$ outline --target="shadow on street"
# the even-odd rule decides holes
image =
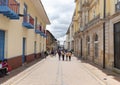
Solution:
[[[108,76],[112,76],[113,78],[119,82],[120,82],[120,74],[118,73],[116,73],[110,70],[106,69],[104,69],[100,66],[88,60],[76,57],[77,59],[81,61],[81,63],[86,63],[93,66],[98,69],[102,72]],[[102,79],[105,80],[107,80],[107,78]]]

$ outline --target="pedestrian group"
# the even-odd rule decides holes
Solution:
[[[69,61],[67,60],[71,61],[72,51],[59,50],[58,51],[59,60],[61,60],[61,56],[63,61],[65,60],[65,56],[66,57],[66,61]]]

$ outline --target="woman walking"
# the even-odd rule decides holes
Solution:
[[[66,61],[68,61],[69,53],[67,50],[66,55]]]
[[[61,57],[61,51],[59,49],[58,51],[59,61]]]
[[[71,61],[72,52],[70,50],[68,56],[69,57],[69,61]]]
[[[65,53],[64,50],[62,52],[61,50],[62,57],[63,62],[64,60]]]

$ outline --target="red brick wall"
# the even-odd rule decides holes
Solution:
[[[31,54],[26,56],[26,61],[27,63],[32,62],[35,58],[35,54]]]
[[[8,59],[8,64],[13,68],[11,69],[15,69],[21,66],[22,66],[22,56],[19,56],[15,57]],[[31,54],[26,56],[26,61],[27,63],[31,62],[35,60],[35,54]],[[37,53],[39,54],[36,54],[36,58],[41,58],[41,53]]]
[[[36,58],[40,58],[41,57],[41,53],[37,53],[39,54],[36,54]]]
[[[22,56],[16,56],[18,57],[13,57],[15,58],[8,59],[8,63],[12,68],[13,69],[17,68],[21,66],[22,66]]]

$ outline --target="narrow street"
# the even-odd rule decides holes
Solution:
[[[42,60],[22,72],[15,76],[10,79],[2,84],[0,85],[120,85],[120,82],[116,80],[115,80],[113,76],[109,75],[106,74],[96,67],[94,67],[94,66],[84,62],[80,60],[78,60],[74,57],[72,57],[72,61],[60,61],[58,60],[58,56],[56,57],[50,57],[50,56],[45,59]],[[116,77],[117,79],[117,76]]]

